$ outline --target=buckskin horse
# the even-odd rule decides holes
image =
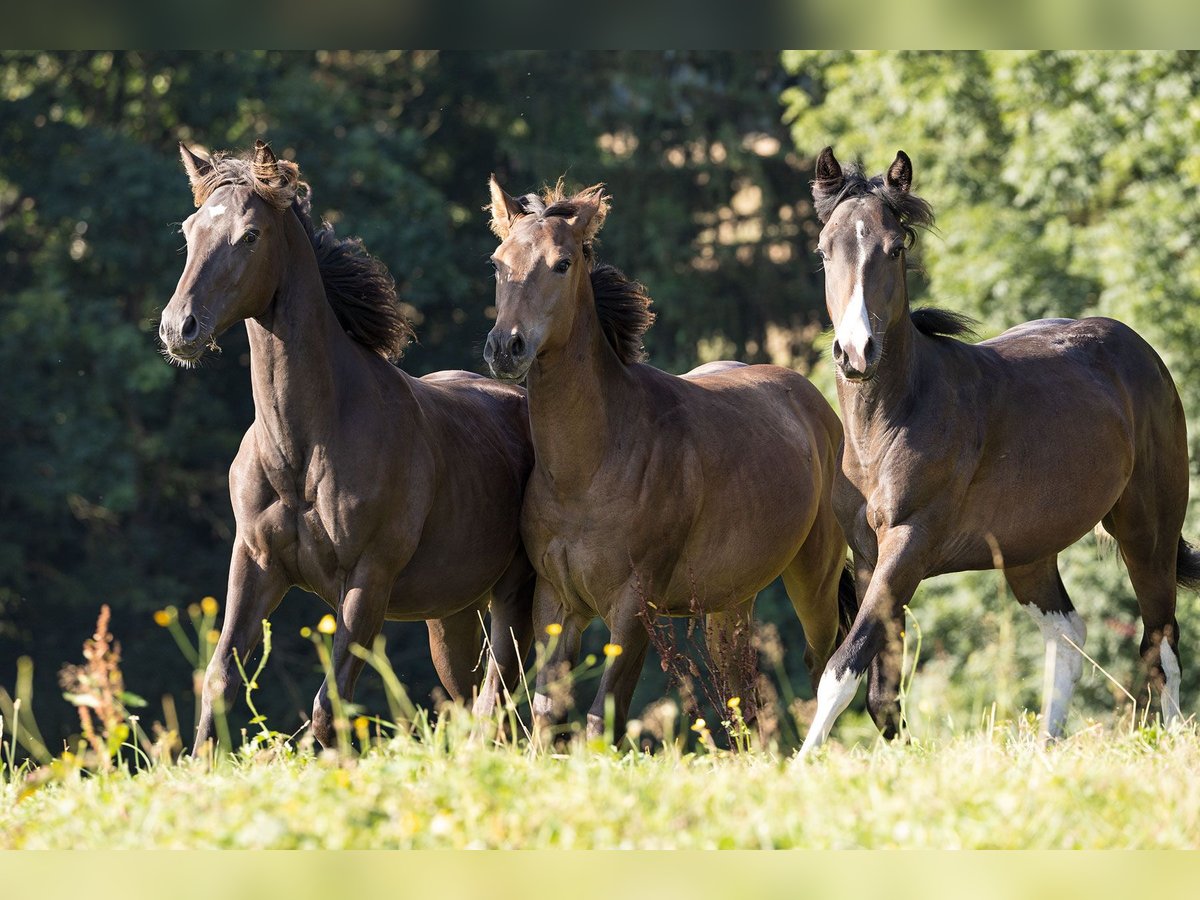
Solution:
[[[535,635],[558,632],[538,673],[533,712],[540,726],[561,720],[565,705],[551,688],[557,676],[577,659],[582,631],[596,615],[603,619],[620,651],[607,661],[586,725],[589,738],[604,735],[606,698],[612,697],[614,737],[622,739],[631,698],[649,644],[643,604],[669,616],[703,614],[710,657],[720,666],[729,662],[726,644],[736,631],[748,632],[753,599],[780,574],[808,639],[805,660],[815,685],[855,602],[844,539],[831,507],[841,426],[832,408],[806,379],[785,367],[712,362],[680,378],[642,363],[642,336],[653,320],[645,287],[595,259],[593,244],[611,202],[599,184],[569,197],[559,187],[515,199],[491,179],[491,228],[501,242],[491,258],[496,272],[496,321],[483,351],[494,376],[511,382],[526,378],[535,461],[522,512],[522,536],[538,576],[534,607]]]
[[[230,489],[237,524],[223,626],[204,680],[196,746],[213,737],[214,708],[229,705],[240,682],[234,654],[243,661],[261,639],[262,623],[293,584],[320,595],[337,612],[331,657],[337,695],[348,702],[364,662],[350,652],[351,644],[370,646],[386,619],[427,620],[432,657],[442,683],[454,700],[469,699],[476,687],[482,635],[479,617],[490,599],[492,652],[475,710],[487,714],[503,685],[513,686],[530,643],[533,573],[519,540],[519,511],[532,457],[523,390],[465,372],[441,372],[415,379],[393,365],[411,336],[388,271],[354,239],[337,239],[329,225],[313,225],[308,190],[297,167],[258,142],[251,158],[203,157],[180,147],[198,210],[183,223],[189,257],[158,330],[169,359],[190,367],[233,323],[247,321],[255,415],[230,470]],[[311,730],[326,747],[335,740],[328,678],[314,701]]]
[[[1099,524],[1115,539],[1134,588],[1144,628],[1140,649],[1167,723],[1181,716],[1176,586],[1200,587],[1200,554],[1181,537],[1189,486],[1185,420],[1178,393],[1161,359],[1139,335],[1115,320],[1100,318],[1033,320],[974,346],[954,338],[970,330],[969,319],[942,310],[909,308],[905,259],[919,228],[933,225],[932,207],[911,192],[912,162],[901,151],[885,174],[867,179],[856,166],[841,167],[829,147],[819,155],[812,192],[822,228],[817,251],[824,261],[828,312],[834,325],[838,396],[846,432],[835,507],[853,552],[861,605],[850,633],[830,661],[818,687],[818,709],[800,756],[821,744],[870,667],[868,710],[886,737],[896,735],[901,612],[922,579],[939,573],[1000,568],[1017,601],[1038,623],[1046,646],[1041,729],[1047,739],[1061,734],[1081,666],[1085,629],[1058,575],[1057,554]]]

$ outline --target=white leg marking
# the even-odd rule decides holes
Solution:
[[[857,692],[863,673],[856,674],[849,668],[840,675],[835,675],[832,670],[828,670],[822,675],[817,692],[817,712],[797,758],[801,760],[826,741],[836,719],[849,704]]]
[[[1170,725],[1181,716],[1180,695],[1181,669],[1177,658],[1172,650],[1166,637],[1162,637],[1160,644],[1160,663],[1165,675],[1166,682],[1161,703],[1164,724]]]
[[[212,219],[215,219],[226,211],[226,206],[223,204],[218,204],[207,207]]]
[[[1045,644],[1045,663],[1043,685],[1042,732],[1049,737],[1060,737],[1066,721],[1069,706],[1075,685],[1082,674],[1083,657],[1071,643],[1082,649],[1086,636],[1086,628],[1078,613],[1044,612],[1033,606],[1023,605],[1040,627]]]
[[[536,717],[549,718],[553,711],[553,705],[551,699],[543,693],[535,693],[531,706],[533,715]]]
[[[865,225],[860,219],[856,224],[858,240],[858,255],[854,285],[850,301],[839,322],[835,324],[835,335],[839,344],[856,370],[865,372],[867,343],[873,335],[863,291],[863,278],[866,260],[866,250],[864,245]]]

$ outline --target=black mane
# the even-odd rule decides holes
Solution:
[[[318,227],[312,219],[310,198],[308,191],[297,194],[292,207],[311,241],[327,298],[343,330],[354,340],[393,362],[399,359],[410,342],[415,339],[415,332],[401,309],[394,280],[383,262],[370,254],[359,237],[338,238],[331,224],[323,221]]]
[[[646,357],[642,337],[654,322],[655,315],[649,308],[652,301],[644,285],[628,277],[616,267],[608,264],[596,264],[590,275],[596,310],[604,335],[623,363],[628,364],[643,361]]]
[[[932,307],[923,307],[910,310],[910,317],[915,327],[924,334],[932,337],[951,336],[975,337],[978,322],[970,316],[960,313]]]

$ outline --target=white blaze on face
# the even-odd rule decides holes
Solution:
[[[863,280],[866,261],[865,232],[865,223],[860,220],[855,223],[858,242],[858,251],[854,274],[854,282],[850,301],[835,328],[835,336],[853,368],[859,372],[864,372],[867,367],[866,355],[868,342],[873,336],[863,291]]]
[[[221,215],[226,211],[226,206],[223,204],[218,204],[207,207],[212,219],[215,219]]]

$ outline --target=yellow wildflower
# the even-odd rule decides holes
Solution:
[[[201,608],[205,616],[216,616],[219,607],[217,600],[211,596],[206,596],[201,601]]]
[[[733,710],[737,710],[740,706],[740,698],[735,696],[728,699],[727,704],[728,708]]]
[[[174,617],[171,610],[167,609],[161,609],[154,612],[153,619],[156,624],[161,627],[165,627],[169,626]]]
[[[558,623],[550,623],[545,628],[546,634],[552,637],[560,635],[562,632],[562,625]]]
[[[622,646],[620,644],[612,643],[608,643],[604,645],[603,651],[605,656],[610,658],[614,658],[622,654],[623,650]]]
[[[317,626],[317,631],[323,634],[330,635],[334,634],[336,630],[336,619],[332,614],[327,614],[322,617]]]
[[[301,637],[306,638],[310,638],[312,634],[312,629],[307,626],[305,626],[300,629],[300,633]]]
[[[216,629],[212,629],[208,631],[206,636],[209,643],[214,645],[218,640],[221,634]]]

